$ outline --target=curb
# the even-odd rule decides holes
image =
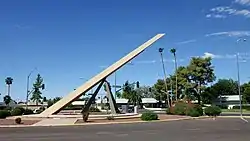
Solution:
[[[241,116],[218,116],[218,118],[241,118]],[[250,118],[250,116],[243,116],[243,118]]]
[[[73,124],[69,124],[53,125],[43,125],[45,126],[41,125],[40,126],[30,125],[6,125],[0,126],[0,128],[15,128],[32,127],[51,127],[68,126],[84,126],[88,125],[86,126],[95,125],[106,125],[119,124],[123,124],[140,123],[150,123],[154,122],[152,123],[159,122],[165,122],[186,120],[190,120],[201,119],[208,118],[210,117],[203,116],[201,117],[189,117],[173,119],[156,120],[148,121],[140,121],[142,120],[136,121],[119,122],[111,122],[95,123],[91,123],[87,124],[85,123]]]
[[[32,125],[0,125],[0,128],[19,128],[28,127],[32,127]]]
[[[102,125],[117,124],[124,124],[139,123],[146,123],[159,122],[163,122],[174,121],[189,120],[195,119],[199,119],[210,118],[208,117],[186,117],[186,118],[170,119],[159,120],[145,121],[140,121],[142,120],[138,121],[134,121],[122,122],[116,122],[100,123],[93,123],[85,124],[87,123],[73,124],[76,126],[95,125]]]

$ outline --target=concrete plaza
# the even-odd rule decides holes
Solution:
[[[124,141],[128,140],[141,141],[151,141],[155,140],[160,141],[164,141],[168,140],[173,141],[216,141],[245,141],[250,140],[250,124],[246,123],[239,119],[233,118],[219,118],[215,120],[210,119],[188,120],[179,121],[163,122],[157,122],[125,124],[101,125],[75,126],[47,127],[38,127],[16,128],[0,128],[0,139],[4,141],[24,141],[28,140],[47,141],[70,141],[68,140],[77,141],[87,140],[96,141],[106,141],[115,140]]]

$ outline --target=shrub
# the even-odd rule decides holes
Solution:
[[[32,110],[30,109],[25,109],[23,113],[25,115],[27,115],[34,114]]]
[[[221,109],[217,106],[212,106],[205,108],[205,114],[208,116],[219,116],[221,113]]]
[[[26,111],[25,110],[23,107],[15,107],[21,110],[22,114]]]
[[[204,111],[201,105],[195,105],[194,108],[199,114],[201,116],[205,115],[204,114]]]
[[[183,102],[177,102],[173,108],[173,114],[178,115],[186,115],[187,104]]]
[[[17,124],[21,124],[21,120],[22,121],[20,117],[19,117],[15,119],[15,121]]]
[[[23,114],[23,112],[21,108],[17,107],[18,108],[14,108],[11,112],[11,116],[18,116]]]
[[[187,116],[195,117],[199,117],[200,115],[198,111],[193,108],[191,108],[187,110]]]
[[[144,113],[141,115],[141,120],[145,121],[158,120],[158,115],[157,114],[150,111],[148,111]]]
[[[170,115],[174,115],[173,111],[173,107],[169,107],[171,108],[167,108],[166,113],[166,114]]]
[[[181,115],[185,115],[195,117],[201,116],[203,115],[203,111],[202,106],[197,104],[187,103],[180,101],[176,103],[174,107],[172,107],[168,108],[166,112],[168,113],[166,114]]]
[[[89,112],[101,112],[98,108],[94,107],[90,107],[89,110]]]
[[[7,110],[0,110],[0,119],[5,119],[7,117],[11,115],[9,111]]]

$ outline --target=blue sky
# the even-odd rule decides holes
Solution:
[[[158,48],[165,47],[164,57],[168,75],[172,73],[174,65],[172,60],[173,58],[169,51],[173,47],[177,48],[178,65],[187,65],[191,56],[210,56],[214,58],[213,63],[215,67],[215,71],[218,78],[236,78],[236,63],[234,55],[236,52],[240,52],[245,61],[241,61],[241,76],[242,82],[250,80],[248,56],[250,52],[250,0],[212,0],[208,1],[202,0],[187,0],[183,1],[165,0],[128,0],[124,1],[110,0],[100,1],[102,0],[76,0],[72,1],[64,0],[10,0],[6,1],[0,1],[0,84],[0,91],[3,96],[6,92],[6,88],[4,80],[7,76],[13,77],[14,81],[12,87],[11,96],[18,101],[25,99],[26,87],[26,78],[30,71],[37,67],[37,69],[31,76],[31,81],[34,81],[37,73],[41,74],[47,86],[43,96],[52,97],[67,95],[71,91],[112,63],[125,55],[147,40],[159,33],[166,33],[166,36],[154,44],[142,54],[132,61],[134,65],[127,65],[117,72],[117,80],[120,85],[126,80],[135,81],[139,80],[142,85],[152,85],[159,78],[163,76]],[[249,39],[245,42],[235,42],[240,38]],[[109,79],[111,83],[115,82],[113,74]]]

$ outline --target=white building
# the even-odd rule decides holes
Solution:
[[[223,96],[219,96],[215,101],[216,106],[217,105],[221,105],[228,106],[228,109],[232,109],[234,105],[235,106],[239,106],[240,102],[240,98],[239,95],[221,95]]]

